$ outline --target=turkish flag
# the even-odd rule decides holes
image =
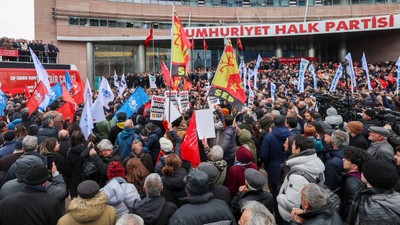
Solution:
[[[171,78],[170,72],[168,68],[165,64],[164,61],[161,61],[161,67],[165,82],[166,86],[170,86],[169,87],[171,86],[170,76]]]
[[[241,50],[243,50],[243,46],[241,42],[240,38],[238,38],[237,41],[238,48]]]
[[[26,106],[29,110],[29,115],[33,115],[32,114],[39,106],[43,101],[45,99],[45,95],[49,92],[48,91],[45,85],[41,82],[39,82],[39,83],[34,91],[30,97],[28,101]]]
[[[193,112],[192,115],[187,132],[186,136],[182,144],[181,145],[181,158],[184,160],[188,160],[192,165],[195,169],[200,163],[200,155],[199,150],[198,139],[196,123],[196,119],[195,112]]]
[[[204,38],[203,39],[203,44],[205,52],[207,49],[208,51],[208,47]]]
[[[148,46],[153,39],[153,27],[151,27],[150,32],[144,43],[147,48]]]

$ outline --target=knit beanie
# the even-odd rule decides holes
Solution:
[[[191,170],[188,174],[184,179],[184,181],[186,184],[185,188],[186,192],[187,192],[194,195],[201,195],[207,193],[209,190],[209,180],[208,176],[205,172],[198,170]]]
[[[42,164],[38,164],[40,165],[35,165],[29,168],[25,175],[24,182],[27,185],[31,185],[33,186],[40,185],[46,182],[49,178],[49,172],[46,166]]]
[[[108,179],[111,179],[117,177],[124,177],[125,175],[125,169],[122,163],[118,161],[111,161],[108,166],[107,175]]]
[[[364,164],[363,169],[362,171],[365,178],[372,187],[376,188],[380,188],[386,190],[388,190],[394,187],[397,183],[399,179],[399,176],[395,167],[395,166],[390,164],[386,162],[375,160],[371,160]]]
[[[162,137],[159,141],[161,150],[165,153],[171,153],[173,149],[173,145],[171,141],[169,139]]]
[[[335,108],[331,107],[329,108],[328,108],[326,112],[327,113],[327,117],[328,116],[338,115],[337,110]]]
[[[347,122],[347,127],[350,132],[357,134],[361,133],[363,129],[363,124],[361,122],[357,121],[352,121],[348,123]]]
[[[243,146],[241,146],[237,149],[236,154],[236,160],[241,163],[251,163],[253,160],[253,155],[250,150]]]

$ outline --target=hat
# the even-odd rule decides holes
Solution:
[[[8,131],[3,134],[3,139],[6,141],[13,141],[11,140],[15,139],[15,132],[13,131]]]
[[[49,179],[49,173],[48,169],[45,165],[41,164],[37,165],[35,165],[31,167],[29,167],[27,171],[25,176],[24,181],[25,184],[34,186],[43,184],[44,183]]]
[[[122,163],[118,161],[113,161],[109,163],[107,171],[107,175],[108,179],[111,179],[117,177],[124,177],[125,175],[125,169]]]
[[[29,126],[28,129],[28,134],[33,136],[37,135],[39,131],[39,127],[35,124],[33,124]]]
[[[372,187],[384,189],[390,189],[394,187],[397,183],[399,179],[399,177],[396,169],[395,166],[383,161],[373,160],[371,160],[364,164],[362,171],[365,178]]]
[[[80,183],[77,188],[77,192],[78,196],[84,199],[89,199],[95,197],[98,192],[99,192],[100,188],[100,187],[95,181],[91,180],[87,180]]]
[[[29,168],[36,165],[43,165],[43,161],[38,156],[30,155],[22,155],[21,157],[17,159],[15,165],[16,165],[15,169],[15,173],[18,182],[24,182],[25,176]]]
[[[376,126],[372,126],[368,129],[371,133],[372,132],[376,133],[384,137],[388,137],[390,135],[390,131],[388,129],[381,127]]]
[[[224,116],[230,115],[229,114],[229,109],[225,108],[222,108],[221,111]]]
[[[237,149],[236,154],[236,160],[241,163],[251,163],[253,160],[253,155],[250,150],[243,146],[241,146]]]
[[[245,175],[245,179],[250,187],[251,187],[257,190],[263,190],[264,185],[266,181],[265,177],[257,170],[256,170],[252,168],[248,168],[247,170],[246,168],[244,175]]]
[[[364,115],[365,114],[371,118],[372,120],[374,118],[376,114],[374,110],[372,109],[368,109],[364,111]]]
[[[173,145],[171,141],[172,140],[170,140],[166,138],[162,137],[159,141],[161,150],[165,153],[171,153],[173,149]]]
[[[350,132],[357,134],[361,133],[363,129],[363,124],[361,122],[357,121],[352,121],[348,123],[347,122],[347,127]]]
[[[216,167],[212,164],[207,162],[203,162],[198,165],[197,169],[204,172],[208,175],[209,179],[208,182],[210,184],[215,184],[218,180],[220,176],[220,172],[218,171],[217,167]]]
[[[187,192],[194,195],[201,195],[207,193],[209,190],[209,179],[208,175],[204,172],[199,170],[191,170],[188,174],[184,179],[185,184],[186,182],[185,191]]]
[[[18,118],[12,121],[12,122],[7,125],[8,130],[14,130],[16,125],[20,124],[22,121],[22,119]]]
[[[266,104],[265,102],[264,108],[269,109],[273,108],[272,107],[272,104],[268,102]]]
[[[15,149],[20,150],[22,150],[22,145],[23,137],[21,137],[17,139],[15,143]]]
[[[338,115],[337,110],[335,108],[331,107],[329,108],[328,108],[326,112],[327,116],[329,116]]]
[[[311,136],[313,136],[315,134],[316,130],[317,129],[313,126],[309,124],[308,123],[305,127],[304,125],[304,135],[308,137]]]

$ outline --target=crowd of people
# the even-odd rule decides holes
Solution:
[[[214,75],[214,69],[191,72],[190,108],[174,121],[152,121],[148,106],[142,107],[129,117],[123,112],[116,113],[135,88],[143,86],[149,95],[163,95],[166,88],[162,76],[158,74],[158,89],[149,89],[148,74],[126,75],[128,87],[121,97],[116,97],[105,110],[107,120],[96,123],[92,133],[86,140],[79,126],[82,104],[71,121],[65,121],[57,109],[62,103],[61,98],[50,105],[45,112],[34,112],[31,117],[23,95],[11,96],[0,125],[1,136],[0,161],[1,180],[0,199],[0,224],[60,224],[227,224],[253,225],[264,224],[400,224],[400,186],[399,182],[400,162],[400,130],[395,121],[387,121],[381,112],[394,113],[400,110],[399,98],[395,94],[395,82],[391,81],[390,74],[398,72],[392,62],[368,64],[373,90],[368,90],[364,71],[355,63],[358,86],[351,91],[350,83],[343,79],[339,82],[335,95],[354,99],[359,98],[361,103],[360,119],[351,121],[331,105],[325,107],[318,97],[329,89],[337,64],[331,63],[316,64],[318,79],[318,89],[314,91],[312,75],[306,74],[304,94],[297,90],[298,64],[287,65],[279,63],[279,59],[274,58],[261,64],[259,81],[254,85],[251,81],[245,89],[254,88],[255,100],[249,105],[237,110],[222,99],[215,107],[214,120],[215,138],[198,140],[201,163],[195,167],[182,157],[181,150],[193,111],[207,107],[207,87]],[[275,96],[271,96],[269,85],[272,81],[278,86]],[[254,61],[247,64],[252,69]],[[114,88],[115,97],[118,88]]]
[[[18,56],[2,56],[2,61],[11,61],[28,62],[32,62],[31,54],[30,53],[29,48],[33,50],[38,57],[42,63],[56,63],[58,58],[59,50],[56,44],[52,41],[47,43],[42,40],[34,40],[18,39],[12,38],[4,37],[0,39],[0,49],[10,50],[14,50],[18,51]]]

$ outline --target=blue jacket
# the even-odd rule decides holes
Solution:
[[[15,140],[13,140],[11,141],[5,142],[0,149],[0,158],[4,157],[4,156],[12,154],[15,149]]]
[[[130,155],[131,151],[131,147],[134,135],[136,137],[134,138],[139,138],[137,134],[133,133],[135,132],[135,129],[133,128],[124,128],[124,130],[118,134],[115,144],[119,146],[119,148],[121,155],[122,160],[123,160]]]
[[[160,127],[157,127],[156,129],[152,131],[147,140],[143,142],[143,146],[145,146],[149,149],[149,153],[152,158],[153,162],[157,160],[160,149],[159,139],[162,137],[162,131]]]
[[[343,163],[344,152],[344,148],[339,148],[338,150],[334,150],[330,151],[326,154],[325,169],[324,173],[325,175],[325,184],[333,191],[334,191],[340,187],[340,185],[342,178],[344,174]]]
[[[265,168],[268,173],[268,180],[274,184],[277,184],[278,177],[281,164],[285,161],[284,145],[285,139],[291,135],[290,131],[286,127],[282,126],[283,127],[278,127],[273,129],[271,133],[266,134],[262,142],[261,149],[261,160],[264,164]]]

